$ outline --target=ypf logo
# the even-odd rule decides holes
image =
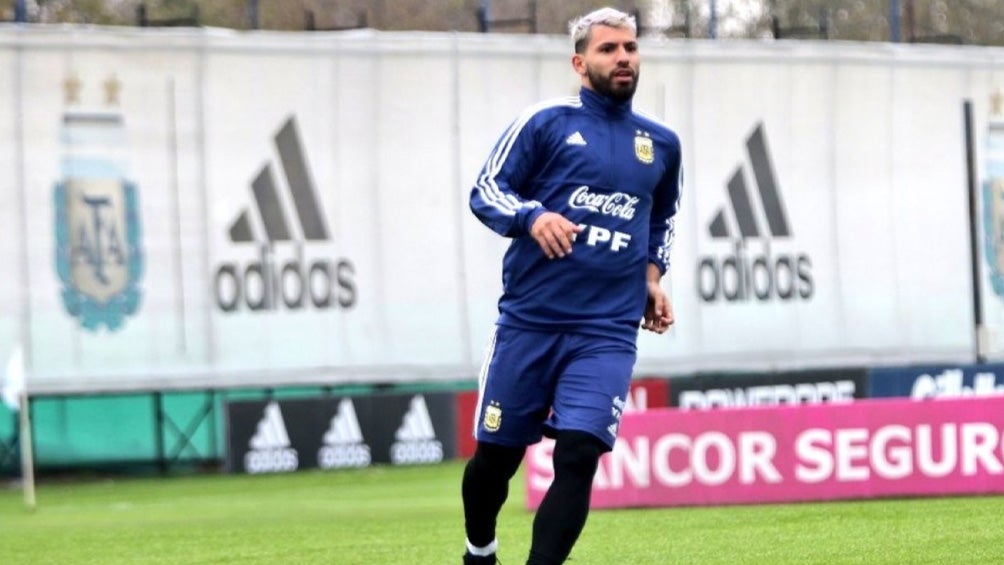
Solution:
[[[768,150],[762,122],[759,122],[745,143],[757,189],[760,211],[756,209],[747,186],[742,164],[737,167],[727,184],[729,204],[718,210],[709,225],[708,232],[714,241],[728,240],[734,244],[727,254],[701,256],[697,268],[698,293],[702,301],[711,303],[723,300],[729,302],[778,299],[786,301],[810,299],[814,292],[811,258],[806,254],[797,252],[779,252],[771,249],[772,240],[786,239],[792,235]],[[729,218],[728,207],[733,214]]]
[[[290,117],[273,139],[281,162],[285,185],[278,189],[272,164],[266,163],[251,184],[257,215],[244,208],[228,229],[229,240],[235,244],[258,244],[258,258],[246,263],[222,262],[216,270],[214,288],[217,305],[222,311],[231,312],[245,307],[252,311],[295,310],[311,306],[317,309],[328,309],[336,305],[346,308],[353,306],[356,300],[353,264],[346,259],[305,256],[306,244],[330,242],[330,237],[308,169],[294,117]],[[252,220],[255,215],[260,220],[260,230],[254,231],[259,224]],[[287,212],[287,205],[294,211],[291,217]]]

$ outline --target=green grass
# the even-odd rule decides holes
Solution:
[[[160,563],[201,564],[205,563],[456,564],[463,549],[463,535],[459,488],[462,463],[402,468],[380,467],[362,471],[312,472],[267,476],[190,476],[165,478],[43,482],[37,491],[38,507],[34,514],[25,511],[19,489],[0,489],[0,562],[9,565],[27,563]],[[1004,496],[773,505],[602,511],[593,512],[570,561],[576,564],[839,564],[917,564],[1004,563]],[[499,525],[500,557],[506,565],[524,563],[528,547],[532,516],[523,509],[524,490],[518,476]]]

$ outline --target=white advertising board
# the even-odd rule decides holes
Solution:
[[[466,205],[469,188],[496,138],[525,105],[577,91],[566,38],[463,34],[226,32],[221,30],[164,30],[0,28],[0,193],[11,205],[0,211],[10,233],[0,245],[6,276],[0,282],[0,356],[25,345],[30,389],[36,393],[474,378],[496,313],[504,240],[476,222]],[[635,105],[663,119],[680,134],[684,146],[685,184],[668,287],[678,322],[669,335],[640,337],[638,371],[677,376],[698,371],[969,360],[974,350],[962,102],[973,99],[978,132],[990,132],[992,94],[1004,84],[1004,50],[836,43],[671,41],[644,44],[642,79]],[[985,269],[987,325],[1004,323],[1004,300],[992,292],[993,269]]]

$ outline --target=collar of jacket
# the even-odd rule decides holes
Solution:
[[[579,97],[585,107],[609,116],[623,116],[631,113],[631,99],[620,101],[600,94],[585,86],[581,86]]]

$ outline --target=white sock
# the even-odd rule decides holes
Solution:
[[[480,547],[475,546],[468,540],[466,540],[466,548],[468,553],[475,556],[491,556],[497,552],[498,542],[497,538],[487,545],[488,546]]]

